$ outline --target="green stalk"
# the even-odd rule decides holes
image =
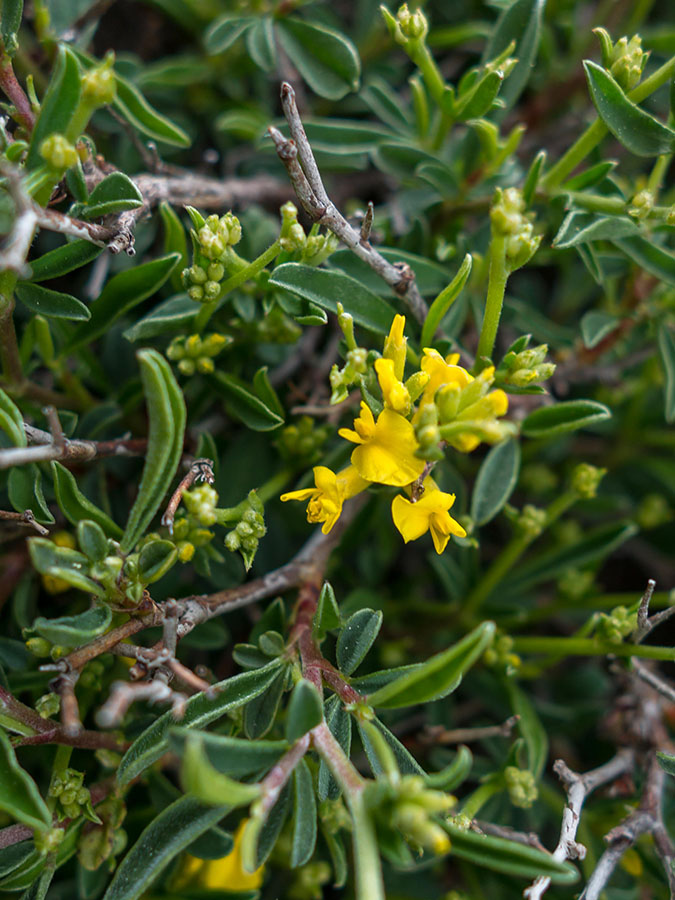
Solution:
[[[467,798],[462,807],[461,813],[471,819],[473,819],[488,800],[503,788],[503,784],[500,779],[494,778],[482,784]]]
[[[663,180],[673,158],[673,153],[669,154],[664,154],[658,157],[649,176],[647,184],[647,190],[651,192],[655,198],[658,194],[662,186]]]
[[[220,293],[214,301],[204,304],[195,319],[194,329],[196,333],[201,333],[215,311],[217,302],[233,290],[257,275],[271,262],[276,258],[281,251],[281,244],[279,238],[262,254],[253,261],[242,268],[221,284]]]
[[[612,655],[622,657],[629,657],[633,656],[658,660],[675,661],[675,648],[658,646],[625,643],[619,644],[592,638],[574,637],[514,637],[513,649],[514,653],[549,654],[568,656],[601,656]]]
[[[489,279],[485,310],[477,351],[477,359],[484,357],[491,358],[496,338],[509,273],[506,261],[506,236],[498,233],[493,233],[490,245]]]
[[[257,494],[261,502],[265,503],[278,496],[281,490],[286,486],[292,475],[291,469],[283,469],[265,482],[261,487],[257,489]]]
[[[558,187],[564,180],[599,143],[609,130],[599,118],[594,121],[553,167],[549,171],[543,180],[542,185],[548,191]],[[633,102],[638,104],[664,84],[670,80],[675,71],[675,56],[627,94],[628,98]]]

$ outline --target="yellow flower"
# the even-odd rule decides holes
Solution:
[[[388,358],[380,358],[375,361],[375,366],[385,405],[402,415],[406,416],[410,412],[411,400],[410,395],[406,387],[395,374],[395,364],[393,360]]]
[[[429,381],[425,388],[421,405],[432,402],[437,391],[442,386],[448,384],[456,384],[461,390],[474,379],[463,367],[457,365],[459,354],[452,354],[444,359],[437,350],[425,347],[421,365],[421,370],[429,375]]]
[[[493,440],[500,440],[503,436],[496,421],[496,417],[505,415],[508,409],[508,396],[502,389],[496,389],[463,409],[456,417],[457,422],[463,421],[481,424],[484,433],[480,435],[468,433],[463,433],[449,437],[448,442],[458,450],[467,453],[473,450],[484,439],[489,439],[491,430],[496,431]]]
[[[336,474],[325,466],[316,466],[313,470],[316,487],[284,493],[280,498],[283,502],[290,500],[309,501],[307,509],[307,520],[311,523],[323,523],[322,531],[325,535],[333,528],[341,513],[344,501],[354,496],[368,486],[368,481],[361,478],[355,466],[350,466]]]
[[[262,884],[263,866],[250,874],[244,870],[241,857],[241,840],[246,823],[245,819],[239,825],[234,836],[234,846],[230,853],[224,857],[214,860],[203,860],[187,854],[173,885],[176,890],[195,887],[210,890],[239,892],[257,889]]]
[[[405,486],[419,477],[424,469],[425,461],[414,456],[418,446],[413,427],[409,421],[392,409],[385,408],[375,421],[372,413],[366,403],[361,402],[361,415],[354,422],[354,430],[343,428],[339,430],[339,435],[358,445],[352,454],[351,460],[361,477],[369,481],[396,486]]]
[[[430,530],[437,554],[443,553],[451,534],[465,538],[466,532],[462,526],[449,515],[448,511],[455,502],[455,495],[441,492],[431,478],[424,481],[425,491],[421,498],[415,503],[400,495],[396,496],[392,503],[392,515],[394,523],[406,542],[417,539]]]
[[[407,340],[404,336],[405,316],[397,314],[394,318],[388,335],[384,342],[383,355],[385,359],[390,359],[393,363],[393,370],[395,378],[402,382],[404,372],[407,349]]]

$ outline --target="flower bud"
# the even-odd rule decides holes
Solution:
[[[204,298],[204,291],[202,287],[196,285],[191,287],[186,291],[190,299],[196,302],[203,302]]]
[[[528,503],[522,510],[516,521],[517,526],[521,533],[527,536],[532,540],[536,539],[543,531],[546,523],[547,514],[545,510],[536,507]]]
[[[111,104],[114,100],[116,95],[116,85],[114,73],[111,68],[112,62],[112,57],[109,64],[105,63],[86,72],[82,78],[82,96],[92,106],[102,106]]]
[[[60,709],[60,697],[56,694],[50,692],[38,698],[35,704],[35,710],[39,713],[40,717],[46,719],[57,714]]]
[[[50,642],[44,638],[40,637],[32,637],[25,642],[26,647],[30,653],[39,658],[45,658],[50,656],[51,646],[52,646]]]
[[[64,135],[56,133],[46,138],[40,146],[40,154],[50,167],[55,170],[60,172],[64,171],[77,163],[78,157],[75,147],[68,141]]]
[[[408,8],[408,4],[403,4],[399,9],[397,13],[397,23],[401,34],[406,41],[414,41],[418,42],[424,39],[428,31],[428,23],[422,11],[418,9],[411,13]]]
[[[538,796],[538,791],[534,775],[528,770],[523,770],[513,766],[507,766],[504,771],[504,777],[511,802],[516,806],[522,808],[530,808]]]
[[[648,190],[641,190],[634,195],[631,201],[628,211],[631,216],[639,220],[645,220],[653,208],[654,204],[654,196],[652,192]]]
[[[572,489],[578,493],[583,499],[589,499],[596,496],[598,487],[607,470],[603,468],[599,468],[586,463],[582,463],[576,466],[572,474],[571,483]]]
[[[211,263],[207,269],[206,275],[208,276],[208,280],[216,282],[220,282],[223,278],[225,273],[225,267],[220,263]]]
[[[183,359],[179,361],[178,366],[179,371],[184,375],[188,377],[192,376],[194,374],[196,366],[194,361],[190,359]]]
[[[624,90],[632,90],[639,82],[649,54],[642,51],[642,43],[640,35],[634,35],[629,39],[625,36],[620,38],[614,46],[609,68],[611,74]]]

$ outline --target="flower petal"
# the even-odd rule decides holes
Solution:
[[[391,508],[393,521],[406,543],[419,538],[429,529],[429,515],[425,510],[416,508],[418,506],[399,494],[393,499]]]

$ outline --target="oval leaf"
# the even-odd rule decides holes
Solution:
[[[98,524],[109,537],[118,540],[122,534],[121,528],[101,510],[92,503],[79,489],[73,474],[56,460],[51,463],[57,504],[70,524],[77,525],[81,519],[89,519]]]
[[[35,783],[29,774],[22,769],[17,760],[14,750],[6,733],[0,730],[0,809],[7,813],[14,819],[32,828],[43,830],[51,826],[52,816]]]
[[[498,444],[490,450],[480,467],[474,488],[471,506],[471,515],[476,525],[481,526],[492,520],[507,502],[517,482],[520,468],[520,447],[517,440],[511,439]]]
[[[71,647],[77,647],[89,642],[104,633],[109,627],[112,620],[112,612],[108,606],[98,606],[78,615],[51,619],[39,617],[33,622],[32,629],[40,635],[55,644]]]
[[[283,424],[284,419],[273,410],[250,390],[243,382],[233,376],[218,370],[209,379],[218,393],[225,397],[228,411],[251,429],[257,431],[268,431],[276,428]]]
[[[40,285],[29,282],[19,282],[16,287],[16,295],[25,306],[33,312],[52,318],[58,318],[79,321],[88,321],[91,317],[91,313],[88,307],[79,300],[71,295],[45,288]]]
[[[269,770],[289,748],[287,741],[251,741],[241,738],[207,732],[200,732],[200,740],[209,763],[217,772],[237,778]],[[188,728],[178,727],[172,729],[169,734],[169,748],[182,757],[188,739],[194,732]]]
[[[31,281],[37,282],[60,277],[85,265],[93,260],[102,252],[102,248],[86,240],[76,240],[46,253],[30,262],[31,272]]]
[[[358,90],[360,73],[360,60],[354,45],[342,34],[324,26],[308,22],[295,17],[288,17],[278,21],[278,34],[281,44],[296,68],[313,91],[323,97],[334,100],[339,100],[349,92]]]
[[[349,675],[356,670],[370,649],[380,629],[382,622],[382,612],[369,609],[362,609],[353,614],[347,621],[339,635],[336,650],[336,657],[339,668],[344,674]]]
[[[323,711],[321,698],[315,685],[305,679],[301,679],[296,685],[292,692],[287,713],[286,728],[286,739],[289,743],[293,743],[317,725],[323,720]]]
[[[525,418],[521,427],[522,434],[532,438],[550,438],[571,432],[605,420],[611,417],[611,411],[603,404],[590,400],[573,400],[563,402],[536,410]]]

